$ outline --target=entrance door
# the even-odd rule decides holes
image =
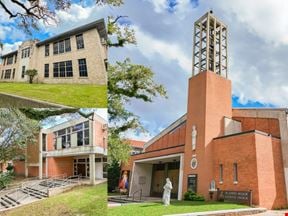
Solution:
[[[85,164],[77,164],[77,171],[78,175],[81,175],[82,177],[86,177],[86,168]]]
[[[173,198],[177,198],[178,194],[179,176],[179,170],[180,162],[168,162],[170,163],[158,164],[153,164],[152,179],[151,192],[151,196],[155,196],[160,197],[163,195],[163,188],[166,183],[167,176],[170,180],[172,184],[173,188],[171,192],[171,197]]]
[[[197,174],[190,174],[192,175],[188,175],[188,191],[191,191],[197,193]]]
[[[153,170],[152,175],[153,175],[152,179],[151,192],[151,196],[154,196],[161,197],[163,192],[163,187],[165,183],[165,176],[166,178],[165,171],[165,164],[154,164],[153,166]]]

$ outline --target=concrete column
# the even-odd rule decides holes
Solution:
[[[90,175],[90,182],[93,186],[94,185],[96,184],[96,180],[95,177],[96,179],[95,166],[95,154],[91,154],[89,155],[89,159]]]
[[[39,179],[42,179],[43,175],[42,177],[43,170],[43,166],[42,151],[42,144],[43,146],[42,138],[42,134],[40,131],[39,136],[39,164],[38,162],[39,166],[39,170],[38,168],[39,172]]]
[[[48,164],[49,160],[48,162],[49,158],[46,157],[46,160],[45,167],[46,165],[45,169],[45,173],[47,179],[48,177]]]
[[[183,177],[184,161],[184,154],[181,154],[180,159],[179,175],[179,179],[178,192],[178,200],[182,200],[182,190],[183,192],[182,188],[183,190],[182,184],[183,186]]]

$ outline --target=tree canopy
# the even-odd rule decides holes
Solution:
[[[0,109],[0,161],[7,161],[12,160],[20,156],[24,155],[24,149],[28,143],[32,144],[37,141],[36,136],[40,129],[39,122],[28,118],[23,114],[20,110],[12,108],[7,108],[3,109]]]

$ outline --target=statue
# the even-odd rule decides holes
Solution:
[[[172,184],[169,178],[166,178],[166,183],[163,188],[164,189],[163,196],[163,202],[165,206],[166,206],[170,205],[170,201],[171,191],[173,189]]]
[[[192,150],[195,150],[196,148],[196,144],[197,132],[196,127],[194,124],[192,127]]]

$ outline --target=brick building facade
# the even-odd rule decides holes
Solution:
[[[55,36],[42,41],[36,40],[31,40],[25,41],[19,46],[18,50],[8,53],[2,56],[2,64],[0,64],[0,82],[28,82],[28,76],[24,74],[27,69],[35,69],[39,72],[35,78],[35,82],[42,83],[68,83],[91,84],[101,84],[103,85],[107,83],[107,74],[106,70],[107,64],[107,47],[106,42],[107,36],[105,24],[104,20],[102,19],[76,28]]]
[[[182,200],[185,192],[190,190],[202,195],[207,199],[215,199],[216,190],[227,191],[252,191],[252,204],[270,209],[287,206],[288,164],[288,109],[238,109],[232,108],[231,82],[228,78],[227,70],[227,43],[221,43],[227,39],[227,27],[210,12],[209,12],[195,22],[194,38],[193,73],[189,80],[187,113],[173,123],[145,144],[143,152],[132,156],[129,164],[122,167],[122,171],[129,170],[129,190],[130,196],[136,191],[142,190],[143,196],[162,196],[165,177],[169,177],[173,185],[172,197]],[[223,56],[221,52],[226,52]]]
[[[89,119],[82,117],[63,123],[47,129],[41,129],[39,136],[39,141],[35,144],[27,144],[26,155],[25,159],[13,161],[15,173],[18,175],[24,175],[27,177],[38,177],[41,179],[45,177],[50,177],[62,175],[68,176],[80,176],[89,179],[92,184],[94,184],[96,179],[102,179],[107,177],[107,121],[106,121],[95,113]]]

